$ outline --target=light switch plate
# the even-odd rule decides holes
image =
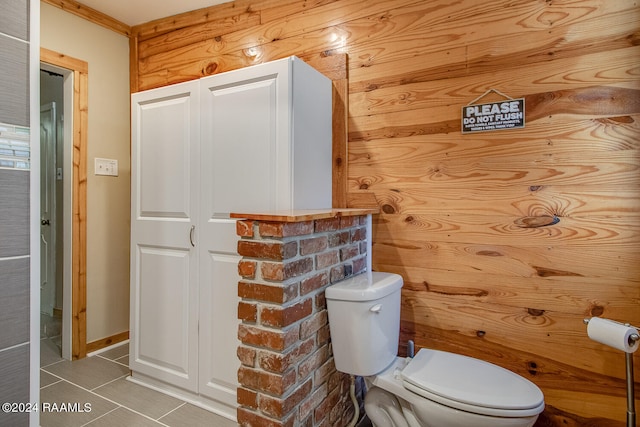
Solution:
[[[95,158],[95,175],[118,176],[118,161],[114,159]]]

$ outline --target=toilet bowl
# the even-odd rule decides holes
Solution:
[[[365,379],[369,389],[365,401],[365,410],[375,427],[389,426],[400,427],[532,427],[544,408],[543,395],[537,386],[516,374],[492,364],[456,354],[422,348],[413,359],[397,358],[391,366],[379,374]],[[389,416],[395,412],[396,422]],[[404,423],[398,421],[402,415]]]
[[[368,387],[365,403],[365,411],[375,427],[532,427],[544,407],[543,394],[537,386],[528,380],[508,370],[484,361],[452,353],[422,348],[413,358],[397,358],[399,332],[401,276],[388,273],[366,273],[328,287],[326,292],[330,329],[336,369],[345,373],[364,376]]]

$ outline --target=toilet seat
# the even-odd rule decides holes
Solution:
[[[432,401],[457,409],[478,414],[502,417],[525,417],[539,414],[544,408],[543,394],[537,386],[528,380],[510,371],[493,364],[480,360],[452,353],[426,349],[421,349],[402,371],[401,376],[405,388]]]

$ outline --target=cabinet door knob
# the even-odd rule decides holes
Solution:
[[[189,237],[192,247],[195,247],[194,239],[195,225],[192,225],[190,231]]]

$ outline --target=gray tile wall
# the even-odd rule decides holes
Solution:
[[[18,39],[28,41],[28,33],[29,29],[28,24],[28,4],[26,0],[3,0],[0,3],[0,32]]]
[[[0,262],[0,280],[2,296],[0,303],[0,323],[1,327],[0,338],[0,348],[6,348],[22,344],[29,341],[29,331],[28,327],[30,318],[29,307],[29,270],[30,262],[29,258],[19,258],[15,259],[6,259]]]
[[[9,403],[29,402],[29,383],[28,379],[29,365],[29,344],[12,348],[6,350],[0,351],[0,403],[11,402]],[[28,426],[28,414],[0,411],[0,425],[16,427]],[[25,381],[25,371],[27,374],[27,381]]]
[[[29,48],[29,44],[3,35],[0,35],[0,64],[2,64],[2,77],[0,80],[0,122],[14,125],[29,126],[29,72],[28,68]],[[2,10],[0,10],[0,15],[2,15]],[[4,5],[3,0],[0,4]]]
[[[0,169],[0,259],[10,257],[29,255],[29,171],[25,171],[5,169]]]
[[[0,169],[0,402],[29,402],[30,372],[30,345],[29,341],[30,325],[29,224],[29,172]],[[0,122],[23,126],[29,126],[29,12],[29,0],[1,0],[0,5],[0,67],[2,74],[0,81]],[[29,416],[25,413],[6,413],[0,410],[0,425],[21,427],[29,425]]]

